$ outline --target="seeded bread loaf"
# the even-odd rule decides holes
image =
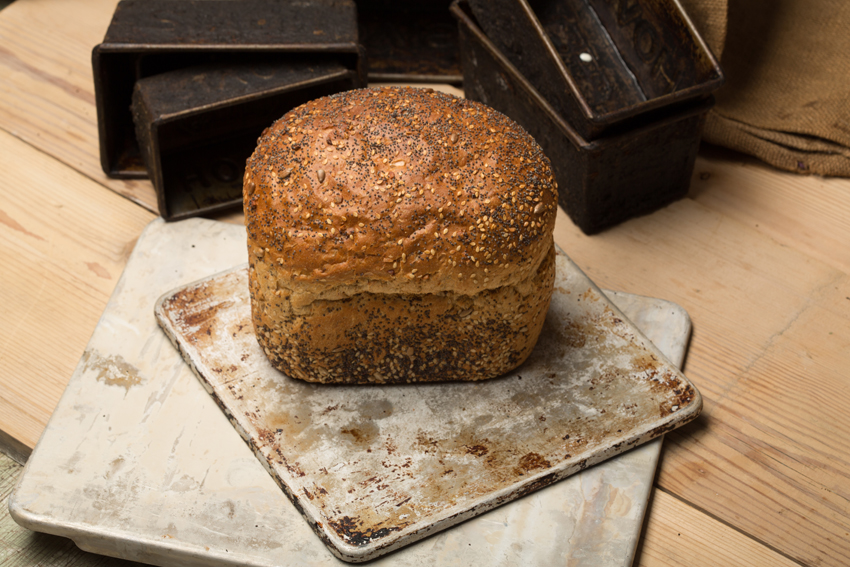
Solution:
[[[427,89],[377,88],[349,91],[312,101],[291,111],[265,131],[247,164],[243,187],[249,251],[249,280],[253,321],[258,341],[274,366],[292,377],[323,383],[388,383],[495,378],[525,361],[539,336],[551,296],[555,271],[553,237],[558,194],[549,163],[536,142],[516,123],[487,106]]]

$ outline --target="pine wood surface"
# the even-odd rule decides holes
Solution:
[[[695,327],[685,371],[705,396],[702,418],[667,437],[655,492],[636,564],[850,565],[850,395],[850,180],[806,177],[779,172],[741,155],[709,147],[701,149],[688,197],[652,215],[633,220],[595,237],[584,236],[561,213],[555,239],[599,286],[668,299],[684,306]],[[0,165],[5,174],[0,182],[0,308],[3,323],[0,333],[0,430],[32,447],[78,360],[142,227],[151,219],[156,200],[149,181],[110,181],[100,170],[90,54],[105,32],[116,0],[18,0],[0,13]],[[242,222],[240,212],[218,216],[223,221]]]
[[[0,223],[0,352],[0,429],[29,446],[34,446],[81,356],[120,275],[136,239],[153,214],[108,190],[58,161],[0,130]]]
[[[665,567],[674,565],[692,567],[732,566],[739,567],[757,567],[769,565],[775,567],[796,567],[798,563],[759,543],[747,535],[720,522],[657,487],[653,493],[643,534],[634,563],[636,567]]]
[[[684,306],[692,318],[694,329],[685,370],[706,398],[702,416],[695,422],[667,436],[657,485],[804,565],[850,565],[850,417],[845,409],[850,406],[850,281],[844,268],[850,236],[850,216],[839,213],[850,206],[850,181],[783,175],[755,162],[709,149],[698,159],[690,196],[648,217],[632,220],[599,236],[586,237],[568,222],[559,223],[555,238],[596,283],[605,287],[665,298]]]
[[[91,56],[92,48],[102,41],[118,0],[23,0],[15,2],[0,12],[0,124],[5,131],[42,150],[90,178],[152,211],[156,212],[156,196],[148,180],[119,180],[106,177],[100,164],[95,100]]]

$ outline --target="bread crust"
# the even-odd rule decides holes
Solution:
[[[429,364],[420,365],[424,374],[391,371],[377,363],[362,370],[348,358],[329,354],[335,351],[355,352],[349,341],[369,334],[358,311],[373,313],[373,333],[387,333],[383,351],[396,352],[392,329],[427,345],[457,322],[458,306],[471,300],[477,318],[492,322],[507,315],[491,301],[497,297],[548,304],[552,284],[540,271],[553,253],[552,235],[557,207],[557,189],[548,160],[531,136],[509,118],[481,104],[427,89],[388,87],[350,91],[315,100],[291,111],[265,131],[247,165],[243,186],[249,251],[252,308],[258,339],[275,366],[291,375],[311,381],[337,382],[430,380],[435,373]],[[510,370],[505,365],[485,364],[487,372],[438,372],[442,379],[482,379]],[[503,333],[540,327],[532,315],[522,326],[500,326]],[[538,337],[523,334],[526,345],[513,344],[512,353],[529,351]],[[486,332],[474,340],[505,344],[505,337]],[[544,297],[528,288],[532,280],[543,287]],[[440,360],[446,368],[454,357],[443,354]],[[410,338],[402,351],[418,349]],[[431,315],[417,314],[426,303]],[[474,335],[465,332],[456,339],[465,341]],[[508,356],[519,365],[525,356]],[[471,348],[483,351],[485,344],[475,344]],[[443,323],[433,318],[443,312]],[[478,367],[470,359],[465,367]]]

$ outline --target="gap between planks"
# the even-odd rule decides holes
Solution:
[[[706,567],[720,565],[735,565],[739,567],[769,566],[774,567],[798,567],[804,565],[771,546],[753,537],[714,515],[662,488],[656,486],[653,490],[639,546],[634,563],[634,567],[659,567],[687,565],[691,567]]]

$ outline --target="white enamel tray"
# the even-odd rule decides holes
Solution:
[[[16,521],[31,529],[70,537],[84,550],[160,565],[336,565],[342,562],[333,556],[261,464],[158,327],[153,312],[154,302],[166,291],[246,261],[244,228],[195,219],[169,224],[154,220],[143,234],[73,376],[25,470],[9,506]],[[545,565],[550,564],[631,565],[661,444],[658,439],[376,560],[376,565]],[[670,302],[615,293],[608,295],[678,366],[684,357],[690,325],[686,312]],[[663,404],[667,413],[658,417],[662,427],[688,415]],[[527,480],[540,480],[549,470],[531,466]],[[593,459],[555,463],[563,471]],[[481,389],[486,383],[465,385]],[[473,515],[483,511],[472,506]],[[602,298],[593,303],[607,305]]]

